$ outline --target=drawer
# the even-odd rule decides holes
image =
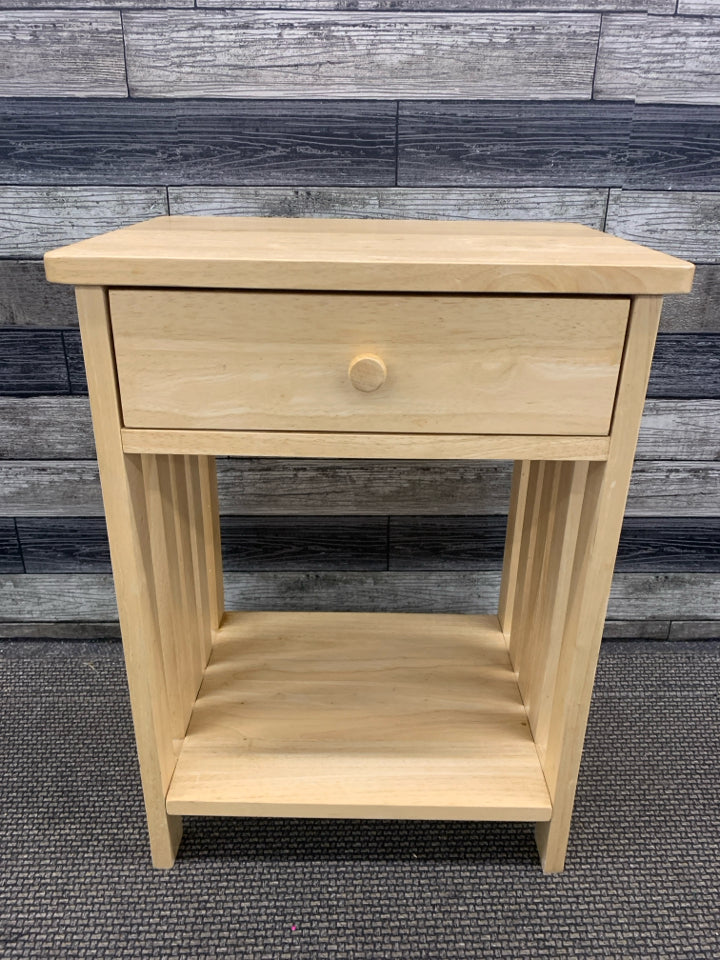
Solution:
[[[112,289],[110,303],[117,368],[125,427],[144,428],[429,433],[606,435],[609,429],[629,309],[628,299],[478,295],[474,296]]]

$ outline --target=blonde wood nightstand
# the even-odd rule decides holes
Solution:
[[[162,217],[54,251],[45,257],[48,280],[75,284],[153,861],[157,867],[173,866],[184,814],[533,821],[545,872],[562,871],[599,645],[663,294],[690,290],[693,265],[575,224]],[[380,458],[513,459],[515,464],[498,616],[344,613],[251,613],[224,609],[214,455]]]

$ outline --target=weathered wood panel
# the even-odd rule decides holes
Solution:
[[[0,396],[29,397],[39,395],[67,395],[69,391],[69,380],[61,332],[52,330],[24,330],[23,329],[0,329]]]
[[[634,99],[639,103],[661,103],[720,104],[720,20],[608,15],[603,18],[593,95],[600,99]]]
[[[24,9],[31,5],[33,9],[43,9],[47,8],[64,10],[73,9],[142,9],[165,8],[185,8],[194,6],[194,0],[29,0],[2,0],[2,7],[8,9]]]
[[[707,334],[661,334],[657,341],[648,390],[648,397],[708,399],[720,398],[720,333]]]
[[[15,523],[12,518],[0,518],[0,573],[5,574],[24,573],[24,568]]]
[[[720,640],[720,619],[715,620],[699,621],[685,621],[681,620],[673,621],[670,625],[669,636],[669,640],[703,640],[707,639]]]
[[[196,0],[197,7],[219,8],[268,9],[290,10],[375,11],[379,12],[418,11],[469,12],[491,9],[495,11],[536,11],[541,7],[543,12],[562,11],[586,12],[590,11],[609,12],[647,10],[654,13],[670,14],[675,12],[675,0],[542,0],[542,4],[535,0]],[[692,3],[714,3],[716,0],[686,0]],[[14,4],[22,0],[12,0]],[[81,0],[88,3],[92,0]]]
[[[0,182],[19,184],[139,184],[333,184],[393,185],[395,181],[396,104],[383,102],[200,100],[161,101],[111,100],[10,100],[0,104]]]
[[[0,621],[0,639],[28,640],[33,642],[33,650],[37,651],[37,640],[61,641],[65,640],[74,641],[120,640],[120,630],[118,621],[98,622],[85,622],[76,620],[65,622],[38,622]],[[54,643],[50,651],[63,656],[63,643]],[[111,644],[107,647],[117,648],[117,654],[121,656],[120,645]],[[97,644],[97,653],[102,651],[103,645]],[[108,654],[115,653],[114,649],[106,649]]]
[[[62,330],[62,336],[69,381],[70,393],[77,396],[86,396],[88,392],[86,372],[79,329]]]
[[[615,639],[632,639],[667,640],[670,629],[670,621],[654,620],[606,620],[603,632],[603,639],[611,641]]]
[[[717,0],[678,0],[677,11],[679,15],[701,15],[716,16],[720,15],[720,10],[718,7]]]
[[[660,327],[662,332],[699,332],[720,333],[720,267],[712,265],[702,265],[696,268],[691,294],[669,296],[664,300]]]
[[[127,97],[121,18],[117,11],[91,11],[83,12],[61,11],[22,10],[18,11],[0,11],[0,97],[74,96],[79,97],[112,96]]]
[[[95,453],[88,399],[84,398],[51,398],[42,397],[25,399],[0,398],[0,460],[37,459],[76,459],[93,458]]]
[[[398,133],[398,185],[405,186],[452,185],[457,186],[528,186],[623,186],[633,115],[632,104],[584,103],[488,103],[483,101],[445,102],[400,103]]]
[[[194,13],[128,13],[124,18],[129,89],[132,96],[171,97],[178,96],[372,98],[480,97],[490,99],[590,99],[600,17],[594,14],[417,14],[199,11]]]
[[[510,464],[475,464],[464,473],[467,462],[437,465],[434,472],[428,464],[405,461],[398,463],[351,461],[299,461],[239,460],[218,462],[220,477],[220,508],[224,516],[247,515],[344,515],[385,516],[390,514],[461,515],[484,513],[503,514],[508,508]],[[95,461],[21,461],[0,461],[0,516],[35,517],[100,517],[104,513]],[[646,517],[673,516],[711,517],[717,515],[720,486],[720,462],[637,461],[634,468],[627,510],[628,516]]]
[[[175,214],[218,214],[248,216],[360,217],[428,219],[506,219],[571,220],[597,228],[604,222],[607,190],[546,188],[535,189],[369,188],[328,188],[300,189],[273,187],[221,188],[171,187],[169,191],[170,213]]]
[[[499,570],[502,564],[505,535],[505,518],[476,516],[447,517],[391,517],[389,528],[389,569],[400,571],[422,570],[433,571],[457,570],[466,571]],[[625,572],[720,572],[720,518],[629,518],[624,521],[615,570]]]
[[[65,285],[47,283],[42,262],[17,260],[0,260],[0,327],[16,326],[21,327],[69,327],[77,324],[77,318],[73,288]]]
[[[167,213],[165,188],[133,187],[84,187],[74,186],[56,187],[0,186],[0,256],[24,258],[41,257],[47,250],[139,221]]]
[[[651,400],[646,401],[637,448],[636,458],[642,460],[664,459],[669,460],[720,460],[720,432],[717,427],[720,420],[720,405],[718,401],[704,400]]]
[[[283,573],[229,574],[226,578],[227,609],[388,610],[415,612],[489,612],[495,609],[499,590],[499,573],[405,573]],[[14,575],[0,576],[0,620],[17,622],[21,611],[27,620],[44,621],[113,620],[117,617],[112,580],[110,574],[80,574]],[[720,574],[630,574],[626,573],[615,576],[608,613],[610,620],[670,620],[681,612],[686,619],[711,620],[720,608]]]
[[[17,531],[27,574],[50,573],[111,573],[110,553],[105,522],[103,517],[33,518],[20,517],[17,521]]]
[[[633,112],[624,185],[628,188],[698,190],[720,190],[720,108],[715,106],[664,105],[660,106],[636,105]]]
[[[720,263],[720,193],[691,191],[685,192],[663,192],[620,190],[612,189],[610,195],[607,217],[608,232],[696,262],[709,263]]]

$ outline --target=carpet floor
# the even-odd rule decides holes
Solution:
[[[483,958],[718,959],[720,948],[720,643],[646,643],[613,641],[603,645],[578,793],[566,873],[544,877],[538,864],[531,825],[410,822],[187,818],[179,858],[172,872],[154,871],[150,866],[122,660],[117,643],[0,643],[0,784],[0,957],[10,958],[228,958],[373,960]]]

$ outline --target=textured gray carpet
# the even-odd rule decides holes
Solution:
[[[720,644],[606,643],[603,648],[566,873],[546,878],[539,872],[530,825],[319,821],[187,819],[180,857],[173,872],[154,872],[149,864],[122,663],[116,644],[0,644],[2,738],[0,744],[0,955],[5,958],[313,958],[439,958],[693,958],[720,958]]]

